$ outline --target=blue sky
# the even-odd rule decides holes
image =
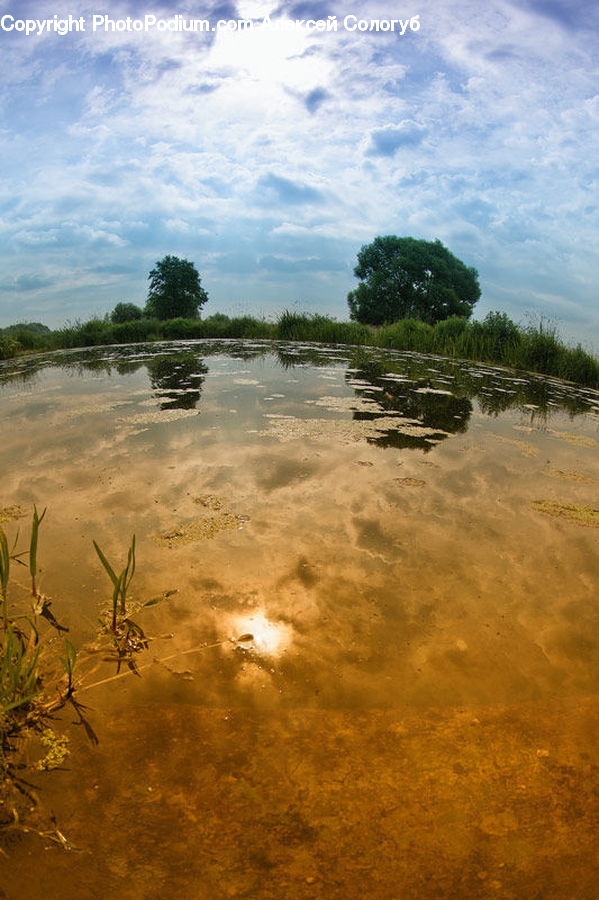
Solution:
[[[0,185],[0,326],[23,320],[42,321],[51,326],[109,311],[118,301],[146,302],[148,270],[167,252],[194,260],[210,299],[203,313],[275,315],[286,307],[348,319],[346,294],[357,284],[352,272],[360,247],[382,233],[443,241],[456,256],[479,271],[482,293],[474,317],[499,308],[521,323],[545,317],[555,322],[565,338],[599,351],[597,209],[599,92],[597,86],[599,16],[595,5],[581,0],[448,0],[422,0],[416,6],[387,2],[274,3],[261,0],[168,3],[110,2],[99,7],[75,1],[0,2],[1,15],[38,19],[67,14],[85,17],[85,33],[29,35],[0,30],[0,139],[3,167]],[[222,19],[287,20],[337,16],[338,31],[165,32],[91,32],[92,14],[107,13],[113,20],[146,15]],[[345,15],[371,20],[419,16],[420,29],[403,34],[344,30]]]

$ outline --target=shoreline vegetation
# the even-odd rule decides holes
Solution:
[[[135,571],[135,534],[128,549],[126,565],[118,575],[94,539],[93,545],[112,586],[112,601],[100,612],[99,627],[95,641],[83,646],[83,659],[67,636],[69,628],[59,623],[52,610],[53,600],[39,590],[37,560],[39,529],[47,510],[40,514],[34,504],[29,549],[17,550],[20,532],[18,526],[12,544],[0,524],[0,839],[13,829],[33,832],[62,844],[65,849],[74,849],[57,829],[41,831],[28,822],[37,805],[35,786],[28,781],[31,774],[59,768],[70,753],[68,736],[57,734],[51,726],[55,713],[70,703],[91,742],[97,745],[98,739],[85,714],[86,707],[74,695],[128,673],[139,674],[134,658],[139,651],[147,649],[152,639],[132,617],[172,596],[178,590],[168,590],[146,601],[136,601],[128,593]],[[26,514],[21,506],[0,508],[0,523],[15,523]],[[99,680],[89,681],[99,668],[98,654],[102,654],[102,662],[116,662],[116,674]],[[18,566],[29,570],[30,588],[13,575]],[[81,661],[91,663],[82,675],[79,670]],[[5,855],[4,840],[0,840],[0,857]]]
[[[402,319],[391,324],[378,327],[351,322],[340,322],[323,315],[291,312],[286,310],[274,322],[247,316],[232,318],[220,313],[204,318],[179,318],[163,320],[145,317],[126,322],[112,322],[109,317],[95,317],[83,323],[76,321],[54,331],[38,323],[13,325],[0,330],[0,359],[12,358],[25,353],[115,344],[170,340],[213,339],[265,339],[351,345],[419,352],[500,365],[562,379],[593,388],[599,387],[599,361],[579,344],[574,347],[565,345],[554,326],[543,321],[536,325],[522,326],[515,323],[504,313],[490,312],[483,321],[471,321],[455,316],[431,325],[417,319]]]

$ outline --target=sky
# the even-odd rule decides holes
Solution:
[[[478,269],[482,293],[474,318],[499,309],[524,325],[546,320],[567,340],[599,352],[597,186],[599,170],[598,5],[583,0],[429,0],[355,2],[192,0],[170,3],[109,0],[98,7],[74,0],[0,2],[0,327],[19,321],[40,321],[52,327],[108,312],[119,302],[146,303],[149,269],[168,253],[194,261],[210,299],[202,313],[274,317],[285,309],[348,319],[347,293],[358,284],[352,272],[361,246],[384,234],[441,241],[465,263]],[[18,21],[69,16],[83,19],[84,30],[25,34]],[[164,30],[174,16],[208,21],[209,31]],[[361,31],[357,22],[411,21],[420,28]],[[338,30],[318,31],[307,22],[330,17]],[[252,28],[218,27],[218,23],[251,19]],[[156,17],[156,26],[133,30],[147,15]]]

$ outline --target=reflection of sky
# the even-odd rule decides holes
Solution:
[[[0,395],[18,405],[19,398],[26,404],[28,418],[64,407],[62,414],[71,419],[90,413],[119,408],[119,416],[139,412],[138,406],[164,410],[198,410],[222,418],[224,413],[239,415],[237,422],[258,427],[267,420],[295,416],[329,418],[342,416],[365,422],[392,417],[450,433],[466,430],[474,401],[478,410],[491,417],[515,407],[545,418],[563,409],[572,415],[599,410],[599,392],[537,375],[524,376],[512,370],[404,352],[335,350],[314,345],[256,344],[249,342],[190,342],[99,348],[28,357],[3,362],[0,368]]]
[[[0,325],[22,318],[56,324],[108,310],[121,300],[144,303],[149,269],[168,251],[195,260],[211,299],[206,311],[271,313],[293,304],[345,318],[357,250],[379,233],[440,240],[481,275],[480,315],[499,307],[519,321],[527,314],[557,317],[567,335],[599,342],[596,315],[596,211],[591,199],[597,172],[591,151],[598,113],[595,82],[597,14],[592,3],[541,0],[450,3],[426,0],[419,5],[420,31],[403,35],[339,31],[335,33],[158,34],[90,33],[32,38],[0,32],[2,100],[0,119],[4,182],[0,205],[3,254],[0,284]],[[212,19],[271,14],[276,19],[309,17],[320,5],[263,2],[216,5],[211,3],[176,11]],[[400,15],[377,0],[359,0],[351,11],[368,19]],[[19,3],[18,16],[53,16],[57,8],[47,0]],[[107,12],[113,16],[142,15],[148,10],[135,0],[124,0]],[[342,22],[348,10],[335,0],[325,10]],[[69,12],[90,15],[85,3],[73,0]],[[0,0],[0,12],[18,14],[5,0]]]
[[[91,351],[92,370],[83,365],[86,354],[73,354],[77,369],[44,368],[36,375],[35,392],[12,393],[0,407],[3,504],[46,507],[41,562],[45,588],[61,618],[84,617],[83,627],[95,628],[98,604],[108,601],[111,589],[92,551],[92,537],[117,565],[135,532],[138,564],[134,594],[141,600],[177,588],[172,600],[140,615],[162,617],[148,633],[177,635],[162,656],[190,650],[176,670],[192,667],[197,677],[184,684],[199,702],[228,703],[260,694],[265,703],[370,705],[524,698],[569,682],[582,690],[596,690],[596,671],[578,654],[592,628],[588,591],[597,577],[593,530],[536,512],[533,499],[589,505],[598,480],[596,425],[591,413],[574,417],[568,404],[581,395],[561,384],[550,388],[564,402],[543,417],[540,403],[529,402],[543,379],[524,380],[495,368],[452,365],[401,354],[376,354],[377,367],[368,368],[362,356],[343,363],[321,353],[321,365],[282,366],[275,355],[231,358],[198,350],[193,367],[191,344],[179,364],[171,352],[158,358],[168,362],[169,390],[178,390],[174,372],[186,383],[195,370],[204,379],[198,409],[162,408],[143,355],[121,375],[117,351]],[[408,387],[427,416],[435,404],[468,396],[508,398],[517,405],[482,415],[473,403],[467,433],[459,428],[429,449],[374,445],[361,434],[352,409],[366,393],[392,418]],[[266,428],[273,410],[299,424],[299,432],[289,441]],[[175,539],[201,519],[214,522],[211,539]],[[1,367],[9,370],[32,364],[30,360]],[[100,362],[109,355],[112,375]],[[174,535],[172,545],[155,537]],[[53,560],[67,561],[56,572]]]
[[[254,650],[262,656],[277,657],[291,644],[293,637],[293,629],[287,624],[270,620],[262,609],[258,609],[248,613],[232,617],[232,626],[236,636],[236,640],[241,648],[245,650]]]

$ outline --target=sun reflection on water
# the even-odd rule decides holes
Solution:
[[[236,643],[248,649],[254,649],[262,655],[278,656],[291,644],[293,637],[293,629],[290,625],[279,622],[274,622],[267,618],[263,610],[256,610],[251,613],[235,616],[232,621],[233,637]]]

